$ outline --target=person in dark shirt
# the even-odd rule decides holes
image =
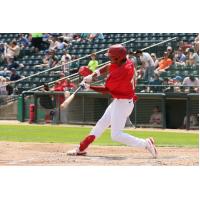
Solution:
[[[14,67],[13,69],[12,67],[11,72],[10,81],[14,81],[18,80],[22,78],[20,75],[18,75]]]
[[[156,92],[161,92],[162,88],[161,86],[163,81],[161,80],[158,74],[155,74],[153,80],[150,81],[150,85],[152,85],[150,88],[151,91]]]
[[[50,123],[52,120],[52,116],[53,118],[52,114],[54,113],[53,110],[56,106],[56,104],[55,99],[50,95],[46,94],[42,94],[38,96],[39,98],[39,103],[44,110],[45,112],[45,121],[46,123]],[[41,91],[46,92],[50,91],[48,84],[44,84],[42,89],[41,90]]]

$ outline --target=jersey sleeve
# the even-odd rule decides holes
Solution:
[[[104,86],[90,86],[90,89],[95,90],[93,91],[99,92],[103,94],[109,93],[108,89]]]
[[[101,67],[95,71],[95,76],[99,76],[109,72],[109,70],[110,64],[106,64],[108,65],[103,65],[105,66]]]

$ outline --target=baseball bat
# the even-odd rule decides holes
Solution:
[[[74,93],[69,96],[60,106],[61,109],[63,109],[67,108],[70,103],[71,103],[75,96],[77,92],[79,92],[82,87],[83,86],[79,86],[74,92]],[[98,69],[100,70],[106,67],[106,65],[103,66],[99,68]],[[106,64],[110,63],[111,62],[107,62]]]
[[[68,107],[68,106],[72,101],[77,93],[78,92],[79,92],[82,87],[83,86],[79,86],[73,93],[73,94],[70,95],[60,106],[61,109],[64,109]]]

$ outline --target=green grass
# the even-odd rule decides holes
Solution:
[[[31,125],[0,125],[0,141],[6,141],[29,142],[35,142],[63,143],[76,144],[80,142],[89,132],[92,128],[80,127],[73,127],[53,126]],[[155,139],[158,146],[177,146],[194,147],[198,147],[199,141],[199,135],[192,133],[179,133],[175,131],[173,132],[167,132],[167,130],[164,132],[160,131],[145,131],[137,130],[131,131],[129,130],[124,132],[126,132],[133,135],[137,137],[145,138],[151,136]],[[104,145],[121,145],[121,144],[114,142],[110,138],[110,130],[106,130],[106,132],[93,144]]]

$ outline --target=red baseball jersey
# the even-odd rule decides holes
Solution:
[[[133,88],[132,80],[134,76],[134,65],[131,60],[127,59],[126,63],[120,66],[119,66],[115,64],[110,64],[109,69],[109,75],[106,81],[105,86],[106,88],[112,96],[113,98],[124,99],[134,99],[135,96]]]

